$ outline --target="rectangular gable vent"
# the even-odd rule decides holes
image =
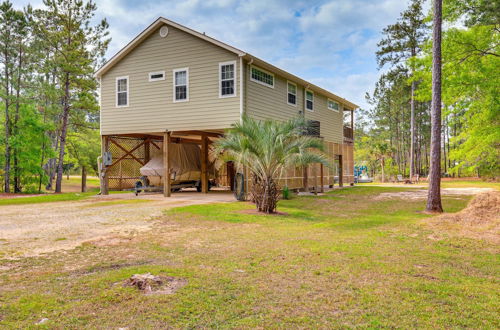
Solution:
[[[159,71],[161,72],[150,72],[149,75],[149,81],[152,82],[152,81],[165,80],[165,72],[163,71]]]

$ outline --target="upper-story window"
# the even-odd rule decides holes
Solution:
[[[288,104],[296,106],[297,96],[297,85],[293,83],[289,82],[287,82],[287,102]]]
[[[219,63],[219,97],[231,97],[236,96],[235,81],[236,83],[236,61],[227,62]]]
[[[149,81],[152,82],[161,80],[165,80],[165,71],[160,71],[156,72],[150,72],[149,75]]]
[[[305,95],[305,108],[310,111],[313,111],[314,109],[314,95],[312,91],[306,90]]]
[[[174,69],[173,72],[174,92],[173,90],[174,96],[174,102],[181,102],[189,100],[189,72],[188,68],[183,68],[181,69]]]
[[[336,102],[332,100],[328,99],[328,109],[333,110],[338,112],[339,110],[339,103]]]
[[[251,72],[250,79],[253,81],[269,87],[274,88],[274,75],[271,73],[256,67],[252,66],[251,67]]]
[[[129,78],[130,77],[127,76],[123,77],[117,77],[116,80],[116,106],[119,107],[124,107],[128,106],[129,102],[128,103],[129,93]]]

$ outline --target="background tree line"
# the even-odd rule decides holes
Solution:
[[[458,176],[478,176],[497,179],[500,171],[500,109],[498,87],[500,83],[500,0],[445,0],[443,6],[444,31],[442,37],[443,78],[442,83],[442,137],[441,150],[443,175]],[[386,174],[393,176],[400,174],[407,176],[414,174],[425,176],[429,174],[432,47],[430,20],[432,15],[423,12],[424,0],[412,0],[397,22],[385,28],[376,54],[380,68],[384,69],[372,94],[365,95],[371,108],[359,112],[356,127],[356,163],[367,165],[373,175],[382,173],[382,163]]]
[[[68,0],[44,0],[44,8],[35,10],[29,6],[21,10],[14,8],[9,0],[0,3],[0,106],[1,135],[0,157],[2,188],[4,192],[24,192],[41,191],[45,189],[61,192],[61,184],[64,170],[72,166],[80,168],[84,172],[96,173],[96,159],[100,152],[97,83],[93,76],[97,67],[102,64],[104,54],[109,44],[108,25],[105,20],[95,22],[96,5],[92,1]]]

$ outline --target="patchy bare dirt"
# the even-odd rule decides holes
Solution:
[[[492,191],[480,194],[474,197],[467,207],[461,211],[456,213],[445,214],[425,220],[425,224],[439,232],[447,232],[456,235],[467,237],[483,239],[499,244],[500,242],[500,191]]]
[[[144,274],[136,274],[127,279],[123,285],[126,286],[136,287],[139,291],[147,295],[154,294],[172,294],[181,288],[188,284],[186,279],[160,275],[161,276],[156,276],[149,273]]]
[[[161,215],[163,210],[187,205],[234,201],[233,194],[224,192],[212,192],[206,195],[192,192],[175,193],[171,198],[165,198],[160,194],[145,194],[137,197],[132,193],[97,196],[81,201],[57,202],[34,204],[1,206],[0,211],[0,258],[10,258],[34,256],[62,249],[71,249],[85,242],[92,242],[98,245],[119,244],[124,240],[133,238],[140,232],[150,230],[157,217]]]
[[[427,189],[414,189],[409,191],[393,192],[388,192],[382,193],[375,197],[376,200],[381,200],[397,198],[412,200],[426,199],[428,193]],[[475,195],[486,192],[495,191],[493,188],[441,188],[441,194],[445,196],[470,195]]]

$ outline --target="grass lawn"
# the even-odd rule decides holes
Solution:
[[[500,191],[500,182],[492,182],[477,180],[447,179],[443,179],[441,183],[441,188],[493,188]],[[359,183],[358,186],[374,186],[383,185],[394,186],[395,183],[389,182],[384,183],[378,182],[374,182],[370,183]],[[419,187],[427,187],[427,183],[422,181],[418,184],[414,185],[406,185],[402,183],[397,183],[395,184],[400,185],[403,187],[407,186],[406,187],[410,186],[414,187],[418,186]]]
[[[292,328],[342,328],[349,327],[378,328],[499,328],[500,262],[498,247],[489,242],[450,235],[437,239],[430,227],[425,226],[424,201],[395,199],[383,200],[375,198],[379,193],[405,191],[409,188],[373,187],[366,186],[335,191],[320,197],[302,197],[280,202],[279,209],[284,215],[262,216],[248,212],[254,207],[247,203],[234,203],[188,206],[167,211],[158,221],[154,230],[113,241],[108,245],[88,243],[74,250],[54,253],[44,257],[0,261],[0,326],[16,328],[32,327],[43,318],[48,318],[41,328],[166,328],[247,328],[251,327]],[[146,272],[183,278],[188,284],[172,295],[145,295],[121,284],[133,274]],[[463,209],[470,198],[462,195],[444,198],[444,207],[449,213]]]
[[[53,193],[47,194],[43,194],[26,197],[6,198],[0,199],[0,206],[5,205],[14,205],[29,204],[48,203],[52,202],[73,201],[82,200],[95,195],[100,191],[98,190],[94,190],[83,193],[63,193],[57,194]],[[128,191],[111,191],[110,194],[121,193],[131,193]]]

